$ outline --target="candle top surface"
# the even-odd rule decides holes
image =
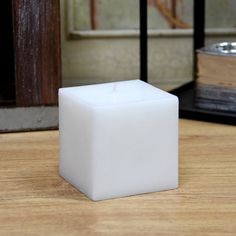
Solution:
[[[128,81],[123,81],[107,83],[90,85],[63,88],[59,89],[59,94],[66,94],[75,100],[89,104],[87,105],[96,106],[119,105],[130,103],[135,103],[147,101],[153,101],[157,100],[174,98],[175,96],[157,88],[151,85],[140,80],[130,80]]]

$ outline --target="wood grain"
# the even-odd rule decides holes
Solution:
[[[199,82],[203,84],[215,85],[227,87],[232,88],[236,88],[236,69],[235,71],[236,63],[236,57],[217,55],[211,55],[201,52],[197,53],[198,73],[197,72],[198,80]]]
[[[16,102],[18,106],[50,105],[57,104],[57,92],[60,85],[61,75],[60,39],[59,5],[59,0],[50,0],[46,1],[32,0],[17,0],[12,1],[13,5],[14,33],[15,57],[16,97]]]
[[[215,235],[236,235],[236,127],[232,126],[185,120],[180,120],[180,187],[176,190],[141,195],[118,199],[98,202],[93,202],[89,200],[82,194],[58,176],[58,131],[4,134],[0,134],[0,235],[116,235]]]

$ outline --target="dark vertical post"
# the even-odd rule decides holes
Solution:
[[[193,70],[194,75],[193,75],[195,79],[196,73],[196,50],[204,46],[205,36],[205,0],[194,0],[194,10],[193,8],[194,16],[194,34],[193,47],[194,53],[193,51],[194,59],[194,72]]]
[[[59,12],[60,0],[49,0],[45,1],[37,0],[12,0],[13,6],[13,13],[14,19],[13,24],[14,28],[15,62],[16,98],[16,102],[17,106],[28,106],[49,105],[53,105],[57,104],[58,96],[58,91],[61,81],[61,64],[60,41],[60,21]]]
[[[0,98],[0,105],[7,105],[15,102],[15,86],[14,63],[14,56],[13,37],[13,33],[12,10],[12,1],[8,0],[9,1],[2,1],[1,3],[0,26],[2,35],[1,52],[1,59],[2,57],[1,66],[1,75]]]
[[[144,81],[144,82],[148,82],[148,18],[147,11],[148,13],[147,6],[147,0],[140,0],[139,8],[140,10],[140,79]]]

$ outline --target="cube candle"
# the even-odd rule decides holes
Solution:
[[[86,195],[93,200],[101,200],[138,194],[173,189],[178,187],[178,98],[170,94],[139,80],[133,80],[129,81],[117,82],[103,84],[64,88],[59,89],[59,117],[60,149],[59,172],[62,177]]]

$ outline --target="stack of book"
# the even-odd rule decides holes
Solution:
[[[212,47],[202,49],[197,51],[197,83],[195,104],[196,106],[204,109],[221,111],[226,112],[236,112],[236,43],[221,43],[210,46]]]

